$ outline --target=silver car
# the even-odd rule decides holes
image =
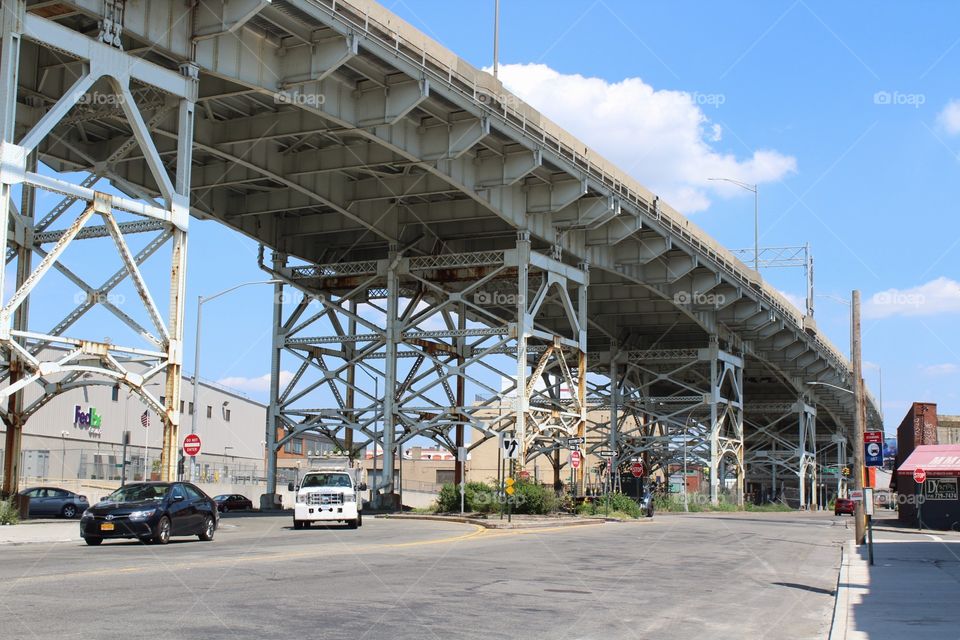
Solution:
[[[72,519],[80,516],[89,506],[87,497],[62,489],[51,487],[36,487],[23,490],[19,494],[29,497],[29,517],[61,517]]]

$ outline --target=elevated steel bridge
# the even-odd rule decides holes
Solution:
[[[654,470],[679,463],[681,454],[708,464],[714,500],[730,481],[742,501],[745,482],[815,487],[818,461],[845,459],[854,412],[849,363],[806,317],[736,257],[647,189],[509,92],[494,77],[477,70],[379,5],[365,0],[44,1],[2,0],[0,206],[7,214],[6,258],[16,282],[7,285],[0,315],[2,417],[8,429],[4,466],[6,490],[16,487],[20,435],[32,414],[58,393],[84,384],[121,384],[135,391],[165,420],[163,475],[174,476],[179,440],[186,244],[191,217],[215,220],[261,243],[260,266],[274,279],[271,405],[266,430],[270,484],[276,481],[275,451],[297,432],[318,430],[354,453],[374,442],[388,452],[415,437],[428,437],[453,451],[508,431],[521,439],[524,461],[548,455],[559,479],[564,439],[581,435],[590,450],[611,448],[619,459],[643,457]],[[85,295],[53,328],[36,326],[27,309],[43,280],[58,272]],[[106,341],[88,316],[122,323],[132,339]],[[68,248],[97,242],[98,250],[84,252],[83,271],[67,265]],[[109,294],[122,284],[134,291],[139,310],[115,304]],[[162,274],[143,265],[165,245],[171,248]],[[167,379],[162,401],[143,386],[157,375]],[[392,459],[385,456],[382,492],[392,490]],[[129,371],[130,358],[152,363],[145,376]],[[879,425],[878,407],[869,400],[867,421]]]

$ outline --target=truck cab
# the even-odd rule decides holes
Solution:
[[[360,479],[359,469],[342,468],[308,471],[297,486],[290,482],[288,489],[296,492],[293,523],[295,529],[307,528],[314,522],[345,522],[352,530],[362,525],[362,499],[358,493],[365,490],[366,486]]]

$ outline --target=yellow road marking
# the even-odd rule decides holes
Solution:
[[[163,563],[165,558],[157,557],[161,564],[145,566],[142,565],[33,576],[23,576],[18,582],[37,582],[122,574],[144,573],[152,571],[177,570],[266,562],[278,562],[327,556],[343,552],[341,544],[324,544],[321,548],[307,551],[294,551],[271,554],[267,553],[246,554],[235,557],[198,558],[169,564]],[[374,552],[385,549],[408,548],[440,544],[449,544],[476,539],[499,538],[570,530],[570,526],[563,526],[522,529],[488,529],[472,523],[461,523],[474,529],[468,533],[438,538],[400,543],[366,544],[348,547],[350,553]],[[340,539],[332,542],[339,543],[345,542]]]

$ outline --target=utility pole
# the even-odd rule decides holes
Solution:
[[[855,289],[852,293],[851,318],[851,356],[853,373],[854,401],[854,434],[853,441],[854,467],[853,471],[854,487],[863,497],[864,477],[863,442],[864,438],[863,389],[861,351],[860,314],[860,291]],[[860,545],[864,544],[866,523],[865,505],[862,499],[855,503],[855,544]]]
[[[493,53],[493,75],[496,79],[498,76],[498,69],[499,65],[498,61],[499,55],[499,34],[500,12],[500,0],[495,0],[495,19],[494,30]]]

